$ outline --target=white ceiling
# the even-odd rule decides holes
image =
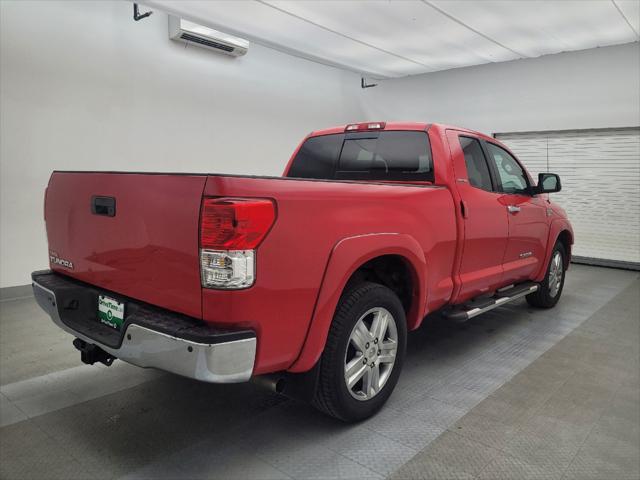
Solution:
[[[148,5],[282,51],[378,78],[399,77],[474,65],[638,41],[640,29],[640,0],[342,0],[338,1],[322,0],[293,1],[289,0],[229,0],[207,1],[185,0],[146,0]]]

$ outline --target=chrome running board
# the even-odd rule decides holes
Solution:
[[[509,288],[498,290],[494,296],[490,297],[480,297],[460,305],[455,306],[443,313],[444,317],[454,322],[459,323],[464,322],[474,317],[515,300],[530,294],[538,290],[539,286],[537,283],[529,282],[516,285]]]

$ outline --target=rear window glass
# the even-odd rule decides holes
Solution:
[[[426,132],[414,131],[389,131],[387,132],[364,132],[328,135],[310,138],[305,142],[296,156],[288,173],[288,177],[329,179],[378,180],[420,180],[433,181],[431,152]]]

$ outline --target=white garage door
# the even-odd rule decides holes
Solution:
[[[562,191],[551,196],[568,212],[575,231],[574,255],[585,260],[594,260],[599,263],[640,267],[640,128],[614,129],[521,133],[504,133],[494,135],[511,148],[536,179],[539,172],[552,172],[561,175]]]

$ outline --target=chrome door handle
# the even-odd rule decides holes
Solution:
[[[508,205],[507,208],[509,213],[514,214],[520,212],[521,208],[517,206],[513,205]]]

